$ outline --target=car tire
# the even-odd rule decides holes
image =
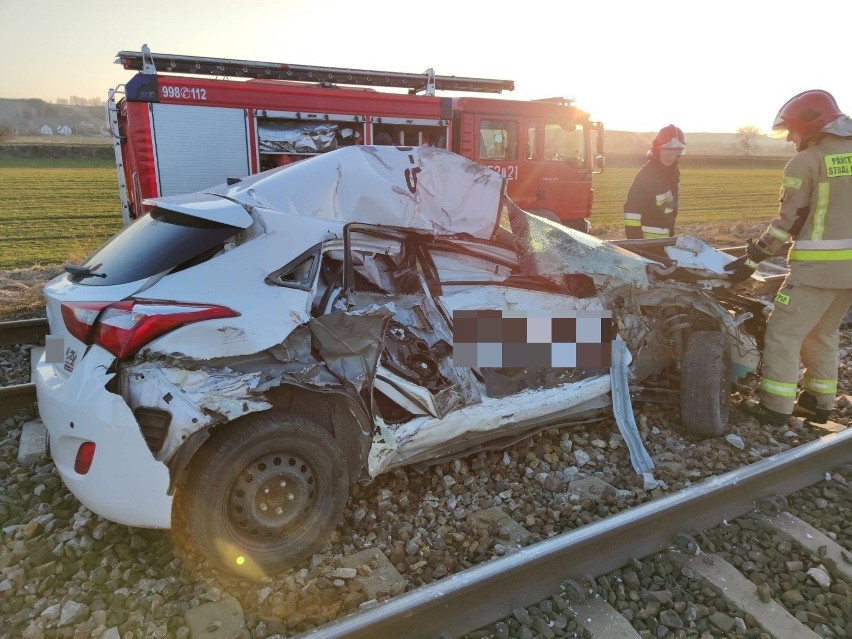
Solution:
[[[681,380],[681,419],[683,427],[688,434],[701,438],[719,437],[726,431],[731,402],[730,353],[723,333],[716,331],[696,331],[689,337],[682,363]]]
[[[179,539],[206,557],[216,569],[244,578],[257,579],[278,573],[308,557],[320,548],[340,521],[348,497],[349,477],[344,454],[335,439],[326,430],[304,418],[277,412],[267,412],[250,415],[218,429],[197,453],[185,481],[177,490]]]

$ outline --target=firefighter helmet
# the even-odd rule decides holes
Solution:
[[[670,124],[660,130],[657,134],[652,143],[651,152],[652,156],[658,158],[661,150],[668,150],[683,153],[686,147],[685,138],[683,131],[674,125]]]
[[[798,94],[786,102],[781,108],[775,118],[772,127],[778,137],[785,137],[788,130],[799,134],[804,139],[809,138],[815,135],[827,125],[843,115],[834,97],[828,92],[821,90],[809,90]]]

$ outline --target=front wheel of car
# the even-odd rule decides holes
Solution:
[[[730,411],[731,399],[730,353],[723,333],[716,331],[696,331],[689,337],[682,362],[681,381],[681,419],[683,427],[688,434],[702,438],[719,437],[725,432]]]
[[[194,459],[185,482],[178,488],[177,505],[182,537],[219,569],[241,577],[256,579],[275,574],[305,559],[320,548],[341,519],[348,495],[349,484],[345,458],[336,440],[324,429],[301,417],[273,412],[250,415],[220,428],[205,444]]]

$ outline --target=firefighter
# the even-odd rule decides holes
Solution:
[[[627,239],[641,239],[664,238],[673,236],[676,216],[678,212],[679,170],[678,159],[685,151],[686,144],[683,131],[671,123],[658,132],[647,155],[648,160],[636,176],[629,190],[624,207],[625,230]]]
[[[815,423],[826,423],[834,406],[837,386],[839,327],[852,302],[852,119],[842,113],[832,95],[823,90],[809,90],[795,96],[782,106],[771,128],[796,145],[797,154],[786,164],[781,188],[779,213],[756,242],[748,241],[747,254],[725,266],[732,281],[738,282],[750,277],[759,262],[771,256],[789,240],[793,241],[787,257],[789,272],[775,300],[767,325],[757,402],[743,402],[741,409],[774,426],[783,426],[792,413]],[[801,393],[796,397],[800,355],[804,368]]]

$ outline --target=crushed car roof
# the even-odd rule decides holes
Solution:
[[[233,184],[223,184],[196,194],[148,199],[146,204],[244,228],[248,226],[244,211],[259,208],[296,216],[332,220],[341,223],[358,222],[421,229],[444,235],[467,233],[474,237],[485,239],[491,238],[498,224],[504,181],[496,172],[449,151],[430,147],[353,146],[345,148],[243,179]],[[211,204],[214,197],[224,201],[219,207]]]

